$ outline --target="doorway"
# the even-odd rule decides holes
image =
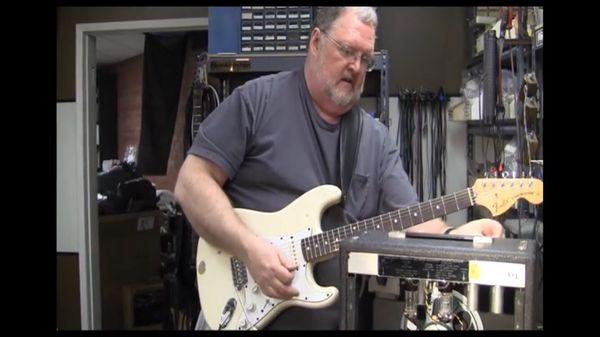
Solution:
[[[98,158],[96,121],[98,116],[96,90],[98,43],[98,37],[123,34],[140,34],[154,32],[200,31],[208,29],[208,17],[199,18],[130,21],[102,23],[80,24],[76,25],[76,124],[76,149],[77,165],[75,177],[76,181],[76,194],[73,208],[76,214],[77,223],[82,225],[78,235],[79,268],[81,315],[81,326],[83,330],[102,330],[101,305],[97,193],[97,178]]]

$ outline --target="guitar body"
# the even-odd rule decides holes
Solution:
[[[337,299],[339,291],[334,287],[321,287],[315,281],[313,275],[313,264],[305,260],[300,245],[300,240],[322,232],[320,224],[322,214],[328,207],[339,202],[341,197],[341,191],[334,185],[322,185],[307,192],[280,211],[269,213],[243,209],[235,209],[238,216],[254,233],[276,246],[299,267],[291,284],[299,291],[299,295],[289,300],[272,299],[263,294],[244,265],[236,265],[237,260],[229,253],[199,238],[196,259],[198,289],[202,311],[207,323],[211,329],[218,329],[224,309],[231,298],[236,300],[230,319],[223,329],[261,329],[282,311],[291,306],[299,306],[311,308],[327,307]]]

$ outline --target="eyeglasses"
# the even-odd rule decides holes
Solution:
[[[350,62],[354,62],[358,59],[360,59],[361,66],[368,72],[374,68],[375,63],[373,57],[362,53],[349,46],[343,44],[339,42],[334,39],[325,31],[321,31],[325,37],[335,44],[338,50],[342,56],[344,58]]]

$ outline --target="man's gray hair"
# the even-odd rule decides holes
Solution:
[[[347,10],[353,11],[360,21],[376,29],[378,24],[378,20],[376,11],[374,7],[318,7],[314,23],[314,27],[317,27],[321,30],[326,32],[330,30],[333,24],[338,17]]]

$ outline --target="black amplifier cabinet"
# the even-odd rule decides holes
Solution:
[[[343,241],[340,246],[342,287],[341,291],[342,313],[340,328],[344,330],[366,329],[358,325],[362,302],[358,301],[357,283],[359,278],[374,276],[381,278],[398,278],[415,282],[439,284],[450,283],[464,291],[481,288],[507,290],[506,294],[514,295],[514,322],[508,320],[508,327],[500,329],[531,330],[539,328],[538,305],[538,279],[537,246],[535,241],[529,240],[448,235],[371,232],[358,237]],[[473,294],[467,294],[464,298],[477,303],[478,292],[473,290]],[[482,308],[471,307],[478,311]],[[399,318],[403,313],[397,313]],[[512,309],[512,305],[507,306]]]

